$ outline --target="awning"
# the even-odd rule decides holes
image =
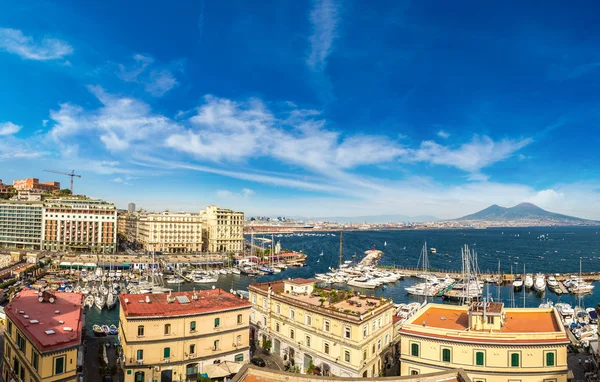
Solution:
[[[208,376],[210,378],[223,378],[230,375],[235,374],[241,369],[243,365],[241,363],[235,362],[226,361],[218,364],[211,364],[204,367],[204,371]]]

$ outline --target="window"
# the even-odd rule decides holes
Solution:
[[[519,353],[511,353],[511,367],[519,367],[520,365],[520,357]]]
[[[280,314],[281,310],[281,308],[280,304],[276,304],[276,313],[279,314]]]
[[[380,317],[377,321],[378,325],[378,328],[381,328],[382,326],[382,320]]]
[[[386,334],[385,337],[385,344],[386,346],[389,342],[389,334]]]
[[[553,352],[549,352],[547,353],[546,354],[546,366],[554,366],[555,364],[555,356]]]
[[[479,352],[476,352],[476,365],[479,366],[484,366],[485,362],[485,353],[481,351],[477,351]]]
[[[280,332],[280,324],[278,323],[277,322],[275,326],[276,332]]]
[[[411,345],[411,355],[417,357],[419,356],[419,345],[415,343],[414,343],[412,344]]]
[[[330,348],[328,343],[324,343],[324,353],[326,354],[330,354]]]
[[[143,360],[143,350],[137,350],[136,359],[137,360]]]
[[[219,349],[220,342],[219,340],[215,340],[213,344],[214,346],[213,345],[213,350],[215,350],[215,351]]]
[[[344,354],[344,358],[346,362],[350,362],[350,352],[351,351],[345,350]]]
[[[144,326],[140,325],[137,330],[137,334],[139,337],[144,336]]]
[[[442,349],[442,361],[445,362],[451,362],[451,350],[449,349]]]
[[[264,297],[263,299],[263,304],[262,304],[264,309],[268,308],[267,307],[267,301]]]
[[[372,333],[375,333],[376,329],[376,321],[373,321],[372,324]]]
[[[312,326],[312,317],[310,315],[306,315],[305,318],[305,324],[308,326]]]
[[[33,368],[37,371],[38,371],[39,363],[39,356],[36,352],[32,350],[32,362]]]
[[[419,375],[419,371],[417,370],[413,370],[415,369],[411,370],[410,374],[413,375]]]
[[[141,371],[139,371],[135,373],[134,381],[137,382],[144,382],[145,380],[145,373]]]
[[[363,326],[363,338],[366,338],[368,335],[368,325],[364,325],[366,326]]]
[[[267,319],[264,315],[263,317],[263,324],[266,328],[267,324]]]
[[[345,327],[344,336],[346,339],[350,339],[351,337],[351,331],[350,327]]]
[[[65,358],[63,355],[62,357],[58,357],[54,359],[54,375],[57,375],[62,374],[66,371],[64,370],[65,362]]]
[[[380,339],[378,339],[377,344],[377,349],[380,350],[381,350],[382,340]]]
[[[195,346],[197,345],[193,344],[190,344],[189,349],[189,354],[191,355],[195,354]]]
[[[242,354],[235,355],[235,359],[234,357],[235,362],[242,362],[244,361],[244,357],[243,354]]]
[[[24,353],[25,353],[26,347],[26,343],[24,337],[22,337],[20,333],[17,332],[17,347]]]
[[[169,359],[171,355],[170,350],[170,348],[169,347],[165,347],[163,350],[163,358],[165,359]]]
[[[294,310],[290,310],[290,314],[289,312],[290,316],[289,315],[290,319],[294,320],[295,318],[295,312]]]
[[[290,331],[290,338],[293,339],[294,339],[295,335],[294,331],[292,328]]]
[[[255,304],[256,304],[256,295],[253,294],[252,297],[252,303]]]
[[[219,319],[218,317],[214,319],[214,328],[218,328],[220,325],[220,317]]]
[[[196,330],[196,321],[191,321],[190,324],[190,332],[195,332]]]
[[[243,322],[243,318],[242,314],[238,314],[237,317],[237,324],[242,324]]]
[[[330,332],[330,321],[326,321],[328,320],[324,321],[324,331],[329,332]]]
[[[311,338],[310,336],[306,336],[306,346],[309,347],[310,347]]]
[[[363,360],[366,360],[367,358],[367,350],[364,350],[363,353]]]
[[[241,335],[237,335],[236,340],[236,345],[238,345],[238,346],[242,344],[242,337]]]
[[[170,335],[171,333],[171,324],[165,324],[164,327],[164,334],[166,335]]]
[[[8,332],[12,337],[12,328],[13,326],[11,321],[9,321],[8,324]]]
[[[374,355],[376,352],[376,345],[374,342],[372,345],[372,354]]]
[[[487,323],[490,324],[494,324],[494,317],[492,316],[487,316]]]

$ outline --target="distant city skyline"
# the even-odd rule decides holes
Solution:
[[[34,3],[4,2],[0,5],[0,104],[0,177],[4,182],[31,177],[68,184],[68,177],[42,172],[46,169],[82,174],[74,183],[75,192],[114,202],[122,210],[134,202],[137,208],[194,212],[213,204],[256,216],[316,216],[429,215],[448,220],[473,213],[494,204],[507,207],[526,201],[553,212],[600,221],[599,98],[600,71],[599,38],[595,33],[598,4],[586,1],[576,8],[563,4],[546,4],[542,15],[537,5],[520,5],[518,12],[506,5],[403,2],[345,2],[330,0],[261,3],[185,1],[169,4],[150,1],[80,3],[39,0]]]

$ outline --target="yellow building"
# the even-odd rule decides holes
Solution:
[[[490,303],[478,302],[468,306],[457,306],[429,304],[402,325],[400,330],[401,344],[401,375],[411,375],[429,373],[456,368],[463,368],[473,381],[497,382],[502,381],[531,381],[558,382],[567,381],[567,350],[566,346],[569,342],[564,328],[555,310],[551,308],[505,309],[502,303]]]
[[[199,214],[163,212],[164,213],[148,213],[133,215],[134,221],[130,222],[129,226],[132,233],[136,235],[136,241],[140,243],[144,251],[171,253],[193,253],[202,251],[203,224]]]
[[[221,208],[213,205],[208,207],[200,213],[205,224],[204,240],[205,242],[205,250],[212,253],[217,253],[228,252],[239,253],[243,251],[244,245],[244,213]]]
[[[271,343],[271,351],[299,368],[303,372],[309,372],[310,367],[318,367],[323,375],[331,375],[343,377],[378,376],[386,364],[385,354],[393,339],[393,303],[389,300],[355,294],[349,291],[333,291],[314,288],[315,279],[289,279],[289,280],[252,284],[249,288],[250,300],[252,304],[251,321],[251,337],[263,345]]]
[[[123,347],[122,351],[125,382],[168,381],[198,381],[198,374],[205,373],[208,365],[224,361],[245,362],[249,361],[249,325],[250,303],[220,289],[192,292],[179,292],[170,294],[128,295],[120,295],[120,338]]]
[[[23,290],[5,307],[6,317],[6,324],[4,338],[5,346],[2,373],[5,381],[46,381],[50,382],[63,381],[78,381],[78,352],[81,351],[82,315],[82,295],[78,293],[62,293],[44,294],[41,298],[35,290]]]

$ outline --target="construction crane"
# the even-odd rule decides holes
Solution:
[[[73,178],[76,177],[81,178],[81,175],[75,174],[75,173],[73,169],[71,173],[63,172],[61,172],[53,170],[43,170],[46,172],[54,173],[59,174],[66,175],[70,177],[70,191],[72,196],[73,194]]]

